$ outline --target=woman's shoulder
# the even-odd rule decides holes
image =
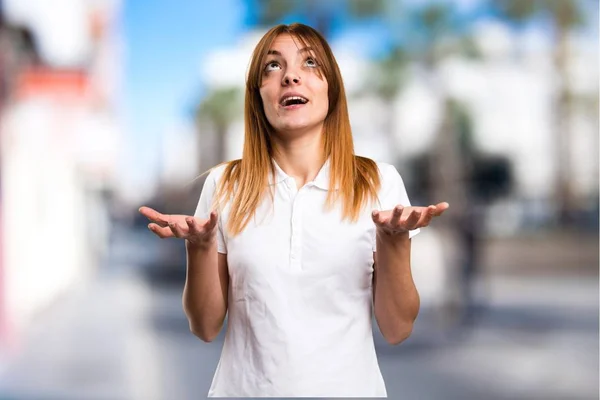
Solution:
[[[359,156],[355,156],[355,158],[359,167],[364,167],[376,170],[379,174],[382,179],[388,178],[398,173],[396,168],[392,164],[372,159],[367,157]]]
[[[220,163],[209,169],[206,181],[216,182],[214,183],[219,182],[223,177],[227,175],[231,175],[232,170],[237,166],[238,166],[241,160],[232,160]]]

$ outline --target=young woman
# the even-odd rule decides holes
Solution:
[[[419,297],[411,276],[410,255],[412,237],[449,207],[447,203],[411,208],[402,179],[394,167],[355,155],[342,77],[330,48],[320,33],[302,24],[274,26],[259,42],[253,54],[247,80],[245,100],[245,139],[242,158],[214,167],[207,178],[194,216],[165,215],[143,206],[139,211],[152,221],[148,228],[162,238],[174,237],[185,239],[187,252],[187,277],[183,294],[183,306],[193,333],[206,342],[212,341],[220,331],[228,312],[227,330],[221,356],[208,397],[387,397],[375,350],[371,325],[373,311],[382,334],[390,344],[398,344],[409,336],[419,309]]]

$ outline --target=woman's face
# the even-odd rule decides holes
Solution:
[[[289,34],[281,34],[274,41],[267,56],[263,71],[262,85],[260,89],[260,93],[267,119],[273,128],[279,133],[293,132],[300,133],[316,129],[321,129],[328,111],[328,84],[324,77],[319,77],[319,61],[309,49],[298,47],[302,45]]]

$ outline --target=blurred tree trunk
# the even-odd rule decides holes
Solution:
[[[555,100],[553,115],[555,119],[553,126],[554,130],[556,158],[557,162],[556,179],[556,200],[558,208],[558,216],[560,224],[572,224],[574,217],[573,212],[578,208],[573,188],[572,147],[572,130],[571,123],[573,103],[568,73],[569,47],[568,40],[568,31],[559,25],[557,35],[557,41],[554,52],[554,63],[559,76],[559,83],[560,87]]]
[[[215,142],[214,155],[213,165],[226,161],[227,153],[228,130],[229,126],[223,124],[219,124],[215,126],[215,134],[216,138]]]
[[[237,87],[227,87],[214,90],[210,92],[203,98],[196,111],[196,122],[200,136],[198,141],[200,161],[200,173],[204,172],[208,169],[221,162],[226,161],[226,153],[229,128],[232,122],[243,119],[243,99],[242,89]],[[206,130],[210,130],[210,135],[206,134]]]
[[[436,225],[445,242],[456,251],[455,258],[448,261],[451,274],[454,278],[454,292],[452,298],[447,305],[445,323],[462,324],[472,320],[477,303],[474,294],[474,282],[480,271],[480,241],[483,227],[481,209],[470,192],[470,180],[474,147],[471,142],[471,123],[465,123],[470,117],[467,109],[463,108],[449,96],[443,84],[439,68],[445,57],[459,55],[470,58],[475,58],[479,56],[468,35],[460,31],[452,21],[454,12],[451,5],[436,3],[423,6],[418,9],[414,17],[420,29],[415,56],[423,70],[423,78],[439,104],[440,122],[436,128],[432,144],[427,155],[428,203],[433,204],[446,200],[451,206],[446,215]]]
[[[573,222],[574,214],[578,207],[573,185],[572,158],[572,130],[571,123],[573,103],[573,99],[568,70],[568,66],[570,54],[569,43],[569,33],[574,29],[582,25],[584,18],[579,0],[492,0],[492,5],[499,9],[503,17],[511,21],[522,25],[540,16],[548,16],[553,27],[554,33],[553,63],[558,76],[558,90],[552,107],[555,120],[553,124],[555,144],[556,166],[556,173],[554,199],[560,224],[568,224]]]
[[[416,19],[423,28],[423,35],[422,40],[424,44],[419,51],[425,80],[431,91],[439,101],[441,121],[437,128],[430,153],[431,160],[430,177],[430,202],[434,204],[441,201],[448,201],[452,206],[447,221],[454,220],[462,221],[469,208],[469,198],[467,194],[466,176],[467,165],[464,156],[461,152],[459,127],[457,121],[457,106],[448,96],[440,81],[439,66],[444,57],[449,54],[462,54],[466,56],[473,56],[470,48],[465,45],[470,42],[459,34],[451,22],[452,8],[448,5],[432,4],[422,7],[416,14]],[[454,39],[455,44],[449,48],[442,47],[443,43],[449,42]]]
[[[431,198],[430,202],[434,204],[441,201],[448,201],[452,206],[452,215],[459,220],[467,213],[470,202],[466,183],[468,166],[468,155],[462,154],[459,141],[460,133],[457,126],[455,107],[447,96],[440,95],[442,121],[437,130],[430,153],[431,161]]]

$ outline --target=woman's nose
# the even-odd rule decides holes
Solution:
[[[293,82],[295,84],[299,84],[301,81],[301,79],[299,75],[294,73],[287,73],[284,77],[283,81],[284,85],[289,85]]]

